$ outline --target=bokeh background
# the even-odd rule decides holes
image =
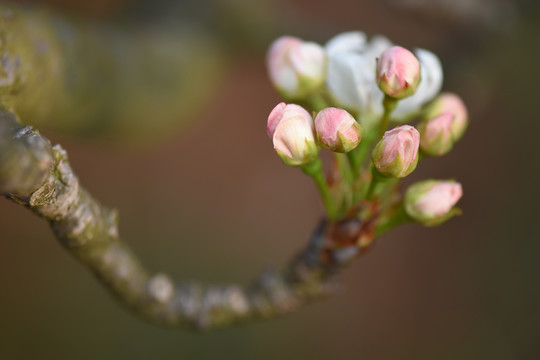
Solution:
[[[140,321],[120,307],[87,271],[60,247],[44,222],[20,206],[0,198],[0,359],[15,359],[475,359],[540,359],[540,141],[539,110],[540,80],[540,10],[535,1],[473,0],[369,0],[221,1],[177,2],[177,20],[197,23],[223,47],[225,67],[213,90],[189,119],[178,119],[183,124],[142,142],[96,136],[89,137],[39,129],[66,148],[82,182],[102,203],[120,210],[120,232],[151,270],[166,271],[178,279],[245,283],[265,267],[280,267],[303,245],[322,212],[315,188],[299,170],[283,167],[264,131],[267,114],[280,99],[267,81],[263,52],[273,37],[288,33],[324,43],[337,32],[359,29],[370,35],[381,33],[402,46],[428,48],[439,55],[445,68],[445,90],[459,93],[469,108],[472,123],[465,137],[448,156],[423,162],[409,180],[455,177],[464,184],[463,214],[440,227],[428,229],[415,225],[400,228],[383,237],[370,252],[356,261],[343,276],[343,291],[335,297],[314,304],[284,318],[201,334],[157,328]],[[170,5],[171,1],[100,0],[95,2],[35,1],[40,6],[51,6],[72,16],[109,20],[122,14]]]

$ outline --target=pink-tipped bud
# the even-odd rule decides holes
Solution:
[[[426,118],[433,118],[447,112],[453,114],[452,133],[454,143],[462,137],[468,125],[468,114],[467,109],[460,97],[458,95],[451,93],[441,93],[428,107],[426,113]]]
[[[363,132],[360,125],[346,110],[331,107],[322,110],[317,115],[315,119],[315,127],[319,143],[324,147],[332,151],[344,153],[348,152],[357,147],[362,137]]]
[[[273,84],[283,97],[287,99],[300,99],[304,98],[320,88],[324,81],[326,55],[323,48],[318,44],[311,42],[305,42],[298,38],[287,36],[283,36],[274,41],[268,51],[266,61],[270,79]]]
[[[408,125],[404,125],[386,132],[374,149],[372,155],[373,162],[378,172],[385,176],[390,177],[401,178],[406,176],[412,172],[416,167],[418,160],[418,153],[420,137],[419,132],[413,127]]]
[[[376,73],[377,83],[380,89],[386,94],[394,98],[401,99],[410,96],[414,94],[421,80],[421,74],[419,60],[408,50],[399,46],[393,46],[384,51],[377,60],[377,66]]]
[[[452,126],[454,122],[454,115],[449,112],[445,112],[436,117],[423,121],[419,124],[420,140],[420,147],[424,153],[433,156],[441,156],[447,153],[452,149],[454,142],[452,132]]]
[[[438,225],[461,212],[454,207],[463,194],[461,184],[452,180],[445,181],[435,180],[425,180],[414,184],[407,189],[404,200],[406,213],[415,220],[427,226],[431,226]]]
[[[285,164],[291,166],[300,166],[308,163],[316,158],[319,150],[315,140],[313,119],[307,111],[298,105],[291,104],[279,103],[272,111],[269,116],[267,124],[267,133],[272,138],[274,147],[277,153]]]

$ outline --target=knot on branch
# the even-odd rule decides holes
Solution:
[[[59,145],[55,145],[52,150],[54,161],[53,166],[45,183],[32,194],[29,201],[29,205],[37,211],[42,216],[52,221],[60,221],[66,218],[77,199],[79,195],[79,183],[68,162],[66,151]]]
[[[80,187],[79,181],[69,165],[67,153],[60,145],[55,145],[52,149],[52,166],[49,166],[48,176],[39,188],[33,192],[28,200],[27,205],[35,212],[49,221],[54,232],[66,247],[78,247],[88,243],[99,234],[100,242],[106,242],[118,237],[117,220],[117,212],[103,207],[95,201],[89,201],[89,194]]]
[[[51,146],[49,141],[40,136],[38,132],[31,127],[27,126],[23,127],[18,124],[16,116],[12,112],[0,109],[0,193],[9,194],[17,201],[25,203],[31,193],[37,188],[44,183],[53,165],[53,158],[51,152]]]

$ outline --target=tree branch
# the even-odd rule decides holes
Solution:
[[[306,248],[297,255],[283,271],[267,271],[255,279],[250,286],[228,285],[175,284],[166,274],[149,274],[126,243],[119,238],[117,224],[117,212],[104,207],[84,189],[70,167],[66,151],[59,145],[53,146],[33,128],[20,126],[10,111],[0,111],[0,193],[14,201],[25,206],[48,222],[55,235],[65,249],[93,272],[98,279],[119,301],[144,319],[159,325],[192,329],[209,329],[257,319],[273,317],[291,312],[312,301],[331,294],[337,289],[336,274],[361,252],[358,244],[370,243],[373,236],[373,221],[362,222],[357,218],[334,223],[322,221],[314,232]]]
[[[112,134],[135,128],[142,134],[160,127],[154,122],[160,119],[178,119],[196,94],[204,92],[197,84],[205,83],[216,67],[215,50],[207,40],[192,32],[178,31],[178,25],[132,23],[125,26],[114,26],[88,21],[73,21],[38,8],[18,9],[0,5],[0,194],[25,207],[46,220],[62,246],[95,274],[98,279],[119,301],[133,312],[150,322],[164,326],[194,329],[207,329],[286,314],[312,301],[332,294],[337,288],[336,275],[373,240],[373,220],[362,222],[358,217],[335,223],[324,220],[317,226],[306,247],[281,271],[267,271],[257,277],[247,286],[218,284],[205,286],[197,283],[174,283],[166,274],[149,274],[126,243],[119,238],[116,211],[104,207],[81,186],[69,163],[66,151],[59,145],[51,146],[50,142],[31,127],[21,125],[12,109],[33,123],[66,130],[86,132],[103,127]]]
[[[6,110],[0,109],[0,145],[0,193],[10,192],[14,194],[28,194],[33,190],[37,188],[45,181],[49,169],[52,165],[53,161],[51,154],[50,143],[42,138],[28,127],[23,127],[19,125],[14,114]]]

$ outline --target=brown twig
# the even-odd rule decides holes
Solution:
[[[60,145],[50,146],[50,142],[32,128],[20,126],[10,111],[1,111],[0,116],[0,188],[3,195],[26,207],[49,222],[52,230],[65,249],[92,271],[95,275],[118,300],[138,315],[153,323],[165,326],[193,329],[209,329],[257,319],[274,317],[291,312],[312,301],[333,294],[337,288],[336,274],[360,253],[359,240],[374,236],[371,223],[355,218],[333,223],[323,220],[313,233],[306,248],[297,255],[283,271],[267,271],[255,279],[250,286],[228,285],[175,284],[166,274],[150,274],[142,265],[126,243],[119,238],[116,211],[104,207],[83,188],[70,166],[65,150]]]

